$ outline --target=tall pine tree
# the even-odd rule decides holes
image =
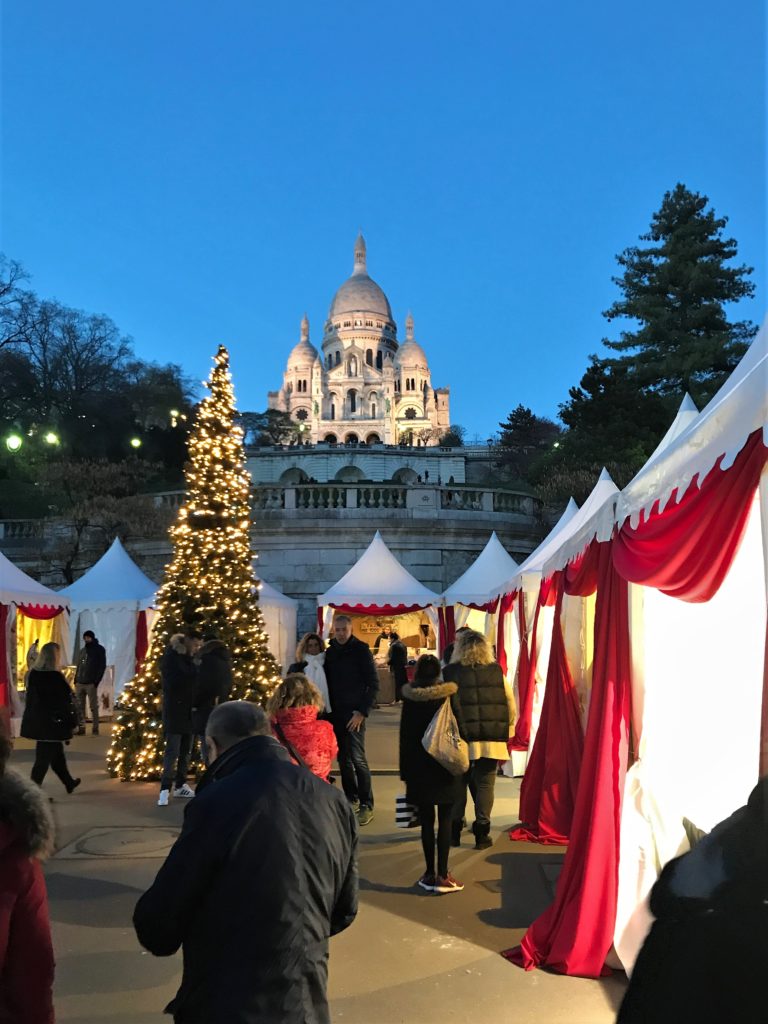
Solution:
[[[677,403],[687,390],[700,408],[712,397],[742,356],[757,326],[745,321],[728,321],[725,305],[753,295],[756,286],[747,279],[753,268],[727,265],[737,254],[737,241],[722,236],[728,218],[716,216],[706,196],[690,191],[681,183],[663,197],[660,209],[653,214],[650,230],[639,239],[649,245],[628,247],[616,258],[624,273],[613,279],[623,294],[603,315],[610,321],[627,318],[636,321],[639,326],[622,331],[618,340],[603,339],[608,348],[621,354],[616,360],[629,371],[638,389],[650,390]]]
[[[187,628],[215,631],[232,653],[234,681],[230,698],[260,701],[280,682],[277,667],[269,652],[257,595],[250,538],[250,480],[245,468],[242,429],[235,424],[236,411],[227,349],[220,345],[207,386],[210,392],[200,405],[188,442],[189,459],[185,467],[187,497],[170,532],[174,548],[158,597],[158,614],[147,658],[138,675],[128,684],[120,701],[107,763],[110,773],[125,780],[157,779],[161,771],[163,744],[160,659],[172,635]]]

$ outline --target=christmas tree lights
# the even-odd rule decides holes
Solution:
[[[186,629],[214,630],[232,653],[234,683],[230,699],[264,700],[279,682],[278,668],[270,653],[258,603],[250,536],[250,480],[245,468],[242,430],[234,423],[236,412],[227,349],[220,345],[206,386],[210,392],[200,405],[188,442],[189,459],[185,467],[186,499],[170,532],[174,552],[158,594],[158,613],[145,663],[136,677],[128,683],[117,707],[112,743],[107,758],[109,773],[124,780],[147,780],[160,778],[163,751],[162,696],[159,662],[171,636]]]

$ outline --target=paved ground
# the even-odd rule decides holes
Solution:
[[[427,1024],[452,1021],[485,1021],[545,1024],[602,1024],[613,1021],[624,987],[623,975],[597,982],[519,970],[497,954],[520,940],[528,923],[549,903],[563,854],[550,848],[510,843],[502,829],[516,820],[519,782],[498,778],[493,848],[475,853],[468,835],[461,850],[452,852],[451,869],[466,884],[465,892],[437,898],[413,887],[422,870],[418,831],[398,831],[393,824],[395,794],[401,790],[396,771],[398,710],[388,707],[376,713],[367,742],[375,773],[376,818],[361,834],[361,910],[355,925],[331,942],[330,992],[334,1022],[344,1024]],[[176,990],[181,958],[157,959],[139,949],[130,923],[134,902],[152,880],[182,818],[181,800],[164,809],[156,807],[156,785],[128,785],[109,779],[103,768],[107,736],[74,739],[68,753],[73,773],[83,777],[82,787],[70,798],[51,774],[44,783],[53,800],[60,827],[59,851],[46,868],[57,955],[56,1007],[59,1024],[162,1024],[161,1010]],[[32,764],[31,743],[18,741],[13,760],[20,769]]]

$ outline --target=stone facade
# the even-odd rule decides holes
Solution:
[[[412,443],[435,444],[450,426],[449,388],[433,388],[426,355],[415,339],[413,316],[406,317],[406,341],[400,346],[389,301],[380,287],[368,276],[365,239],[360,234],[355,244],[353,274],[335,293],[324,328],[321,354],[310,342],[308,317],[302,319],[300,340],[290,352],[281,390],[268,393],[268,407],[289,413],[309,441],[382,443],[391,444],[406,440]]]

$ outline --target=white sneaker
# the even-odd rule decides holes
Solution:
[[[173,796],[176,798],[189,798],[194,797],[195,793],[186,783],[179,787],[173,788]]]
[[[169,789],[164,789],[160,791],[160,792],[157,804],[162,807],[163,806],[167,806],[169,802]]]

